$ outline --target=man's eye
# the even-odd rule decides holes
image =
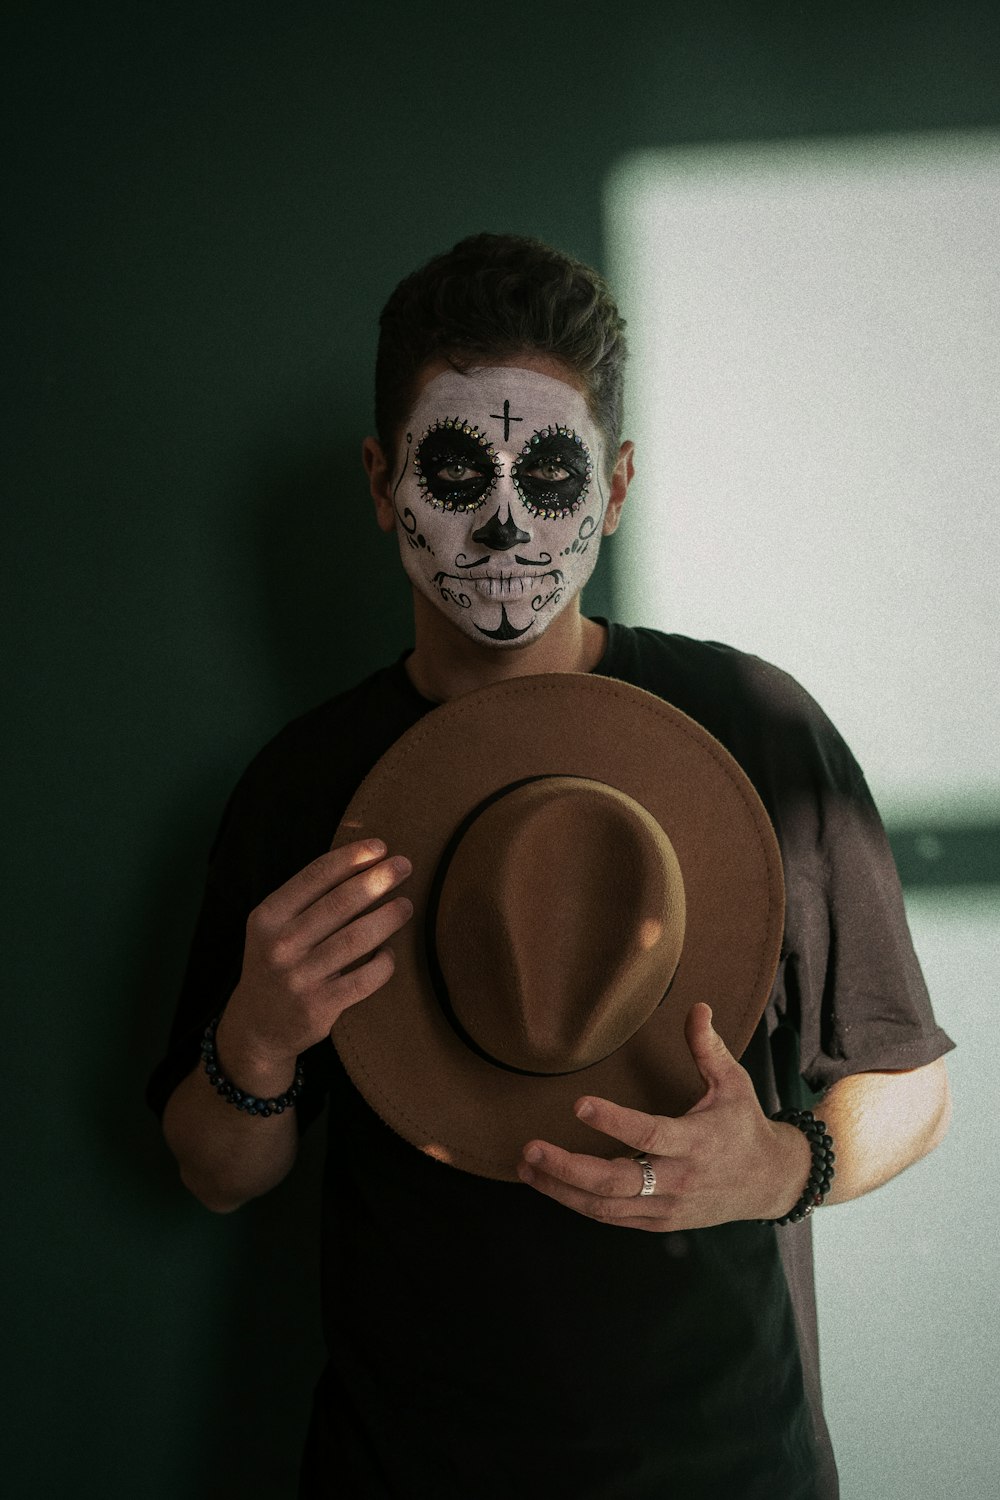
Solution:
[[[531,477],[538,478],[547,483],[561,483],[570,478],[570,472],[557,460],[552,459],[543,462],[526,471]]]
[[[587,494],[592,476],[592,468],[589,450],[576,433],[566,427],[550,425],[534,434],[524,446],[512,470],[512,478],[524,505],[530,513],[541,519],[560,520],[576,513]]]
[[[455,460],[447,463],[437,470],[437,477],[450,484],[459,484],[466,483],[481,477],[480,471],[459,460]]]

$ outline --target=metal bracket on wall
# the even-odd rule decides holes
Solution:
[[[887,828],[890,843],[904,889],[965,887],[972,885],[1000,885],[1000,820],[973,824],[939,824],[925,823]]]

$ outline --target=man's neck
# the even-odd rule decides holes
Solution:
[[[548,672],[590,672],[596,667],[605,652],[607,628],[581,615],[578,594],[541,636],[524,647],[504,649],[479,645],[452,626],[420,592],[414,589],[415,650],[405,660],[406,673],[420,694],[434,702],[443,702],[469,691],[513,678]]]

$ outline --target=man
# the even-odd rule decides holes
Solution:
[[[395,534],[414,599],[415,646],[396,663],[287,727],[252,763],[232,797],[218,838],[171,1047],[149,1088],[186,1186],[210,1209],[225,1213],[276,1185],[293,1166],[298,1135],[328,1096],[329,1150],[324,1207],[324,1304],[330,1363],[317,1391],[301,1495],[508,1497],[520,1487],[559,1497],[828,1500],[838,1489],[820,1404],[808,1220],[772,1227],[803,1203],[815,1146],[797,1124],[768,1117],[817,1093],[837,1156],[829,1203],[868,1193],[935,1147],[946,1131],[950,1106],[942,1056],[952,1044],[935,1024],[908,936],[897,879],[880,823],[853,757],[821,711],[786,674],[734,649],[584,617],[580,599],[604,537],[616,530],[634,471],[634,444],[621,441],[624,327],[606,286],[592,270],[530,239],[479,234],[433,260],[397,288],[383,312],[376,375],[376,430],[362,450],[380,529]],[[714,1029],[710,1004],[691,1004],[684,1033],[703,1096],[685,1112],[639,1110],[582,1092],[574,1111],[593,1133],[593,1153],[540,1137],[525,1139],[513,1184],[442,1166],[383,1124],[339,1062],[337,1020],[391,983],[395,938],[412,919],[407,850],[333,839],[349,801],[382,755],[436,707],[475,690],[551,673],[595,674],[648,690],[695,720],[735,758],[763,801],[780,845],[786,895],[784,943],[765,1012],[739,1061]],[[245,1096],[274,1103],[267,1116],[247,1112]]]

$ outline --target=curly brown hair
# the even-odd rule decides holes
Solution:
[[[418,375],[428,361],[443,356],[464,374],[482,355],[505,356],[530,352],[547,354],[562,361],[584,386],[589,411],[606,439],[609,475],[619,454],[623,419],[624,369],[627,352],[625,325],[606,282],[594,269],[534,238],[482,232],[464,239],[405,278],[393,291],[381,313],[375,377],[375,422],[380,445],[391,460],[401,428],[413,405]]]

